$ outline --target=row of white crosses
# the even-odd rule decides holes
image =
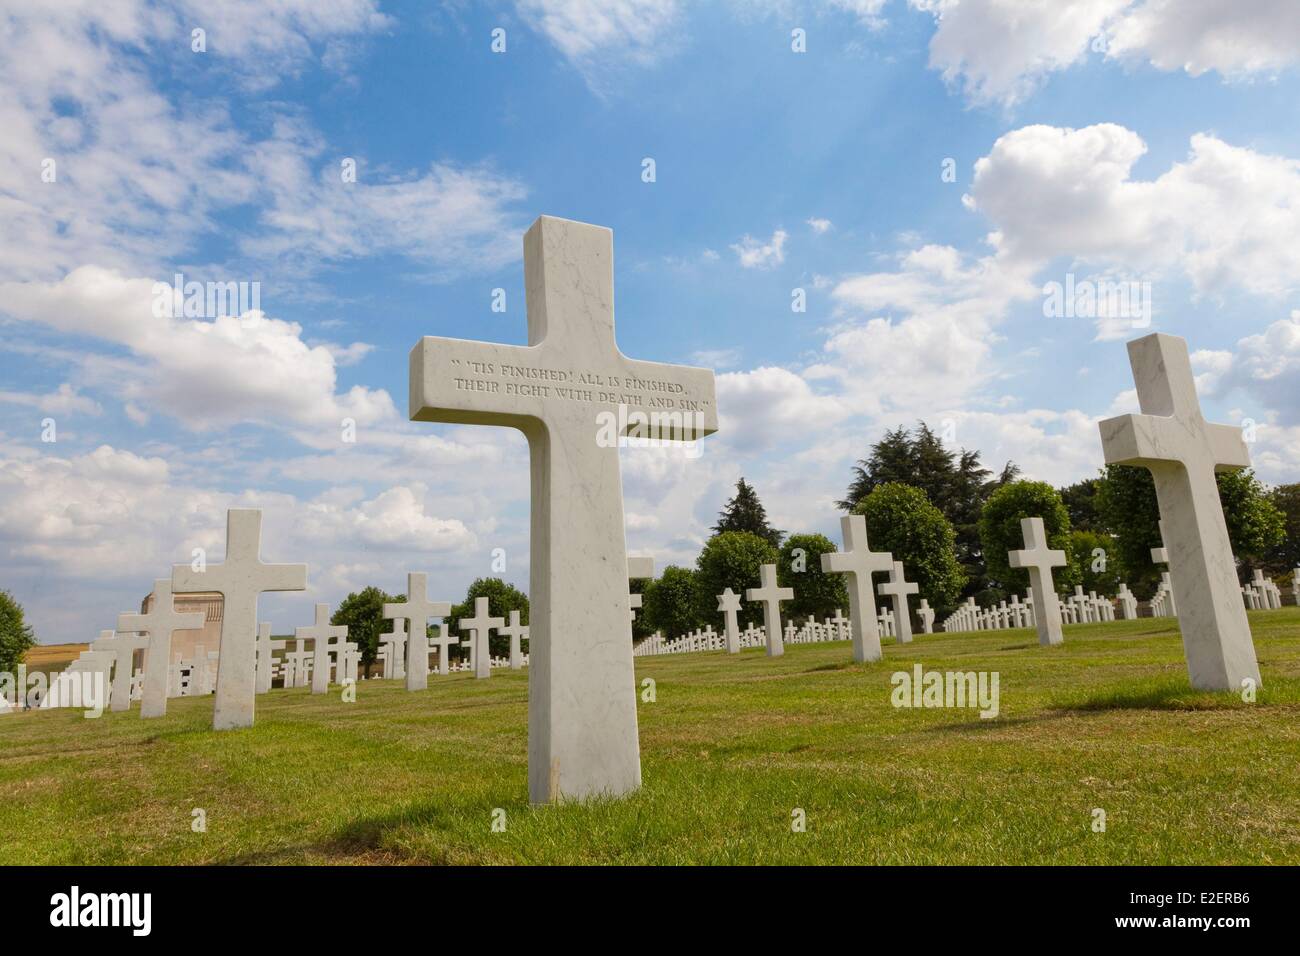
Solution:
[[[1251,582],[1241,588],[1247,608],[1254,610],[1277,610],[1282,608],[1282,596],[1281,591],[1270,578],[1266,577],[1262,570],[1255,569]],[[1293,588],[1299,589],[1293,581]]]
[[[850,614],[847,625],[855,662],[881,660],[881,618],[876,612],[876,594],[891,599],[895,636],[899,643],[911,642],[912,634],[908,597],[918,592],[919,585],[905,580],[904,567],[887,552],[872,552],[869,547],[864,516],[851,514],[841,519],[845,551],[822,554],[821,563],[824,573],[846,574],[850,605]],[[775,564],[763,564],[760,571],[760,587],[746,590],[746,600],[762,602],[768,656],[779,656],[784,653],[785,636],[781,628],[780,603],[794,598],[793,588],[779,588]],[[735,613],[739,601],[728,589],[719,599],[719,609],[726,614],[727,649],[733,653],[740,649],[735,637]],[[933,628],[933,611],[923,599],[921,617],[926,634]],[[876,572],[888,573],[888,580],[874,587],[871,575]]]
[[[727,651],[735,654],[745,649],[767,646],[766,630],[751,625],[741,632],[735,617],[740,608],[740,598],[728,587],[719,598],[719,610],[724,612],[724,629],[722,633],[715,632],[711,623],[702,629],[692,630],[675,639],[667,640],[657,631],[635,647],[634,656],[652,656],[703,651]],[[801,626],[787,620],[782,637],[783,644],[808,644],[851,640],[851,620],[843,615],[842,609],[837,609],[835,615],[818,622],[810,615]],[[881,637],[896,637],[895,616],[891,610],[883,609],[876,617]],[[934,611],[923,598],[916,612],[922,623],[923,633],[932,633]]]

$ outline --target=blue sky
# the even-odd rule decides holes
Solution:
[[[1136,408],[1123,341],[1144,331],[1117,317],[1045,318],[1043,285],[1074,279],[1150,282],[1153,328],[1188,338],[1206,409],[1216,420],[1260,423],[1251,454],[1266,481],[1294,481],[1300,469],[1300,167],[1296,113],[1300,10],[1275,0],[1217,4],[1194,0],[855,0],[688,3],[671,0],[520,0],[516,3],[246,2],[104,0],[0,14],[0,125],[0,584],[23,601],[42,641],[89,640],[196,546],[221,554],[225,507],[263,506],[265,558],[311,563],[308,594],[263,597],[263,615],[281,632],[366,583],[400,591],[407,570],[423,570],[451,601],[505,549],[508,579],[527,586],[527,449],[510,431],[406,422],[407,351],[422,334],[524,342],[521,233],[541,213],[598,223],[614,229],[617,337],[629,356],[715,367],[722,426],[697,460],[667,449],[623,453],[629,550],[689,564],[738,475],[753,480],[778,527],[838,534],[836,508],[854,463],[885,428],[927,419],[995,467],[1012,458],[1031,476],[1065,484],[1101,467],[1096,419]],[[153,283],[179,272],[197,282],[259,281],[262,315],[154,317]],[[791,311],[792,290],[805,290],[807,311]],[[791,50],[793,29],[806,31],[806,53]],[[495,288],[505,289],[506,312],[490,310]],[[341,440],[343,419],[356,422],[356,442]],[[490,49],[495,28],[505,30],[505,53]]]

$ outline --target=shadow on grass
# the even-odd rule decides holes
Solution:
[[[1183,681],[1173,682],[1147,683],[1080,693],[1054,699],[1048,706],[1056,711],[1091,712],[1122,710],[1189,711],[1231,710],[1247,708],[1258,705],[1244,702],[1240,694],[1228,692],[1196,691]]]

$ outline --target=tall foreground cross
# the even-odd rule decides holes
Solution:
[[[890,552],[870,552],[864,515],[850,515],[840,518],[844,551],[822,554],[820,559],[823,572],[846,574],[847,578],[850,612],[850,625],[854,661],[859,663],[880,660],[882,653],[872,577],[873,572],[886,572],[892,569],[893,560]]]
[[[228,509],[225,562],[221,564],[174,565],[172,575],[172,591],[177,594],[216,590],[223,595],[223,615],[213,728],[218,730],[253,726],[256,693],[255,654],[258,597],[261,592],[305,590],[307,585],[307,564],[266,564],[260,558],[262,513],[260,509]],[[195,662],[197,668],[206,670],[207,660],[200,659]]]
[[[145,655],[140,717],[145,718],[160,717],[166,715],[170,666],[172,633],[177,630],[199,629],[204,626],[205,612],[178,612],[175,608],[170,579],[155,579],[149,612],[145,614],[122,613],[118,616],[117,630],[148,634],[149,642]]]
[[[1214,472],[1249,466],[1249,455],[1239,428],[1206,422],[1200,409],[1185,339],[1155,333],[1127,343],[1142,414],[1121,416],[1099,422],[1106,463],[1147,467],[1153,475],[1162,522],[1163,547],[1167,549],[1172,588],[1192,687],[1210,690],[1240,690],[1247,679],[1259,685],[1259,671],[1247,618],[1238,587],[1235,564]]]
[[[694,439],[718,429],[712,371],[628,359],[615,344],[611,231],[598,226],[541,216],[523,237],[529,344],[523,347],[425,336],[410,355],[410,416],[413,420],[514,427],[523,432],[529,443],[531,473],[529,743],[529,791],[533,803],[601,794],[620,795],[641,785],[632,648],[628,635],[629,601],[618,436]]]
[[[1036,516],[1020,519],[1025,549],[1008,552],[1009,567],[1028,570],[1037,632],[1041,646],[1059,645],[1063,642],[1060,605],[1053,580],[1052,568],[1068,564],[1064,550],[1051,550],[1042,517]]]

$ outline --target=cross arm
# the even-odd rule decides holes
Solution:
[[[541,390],[554,386],[554,371],[541,367],[541,348],[429,336],[425,336],[412,348],[409,359],[409,416],[411,420],[459,424],[522,425],[541,417],[547,392]]]

